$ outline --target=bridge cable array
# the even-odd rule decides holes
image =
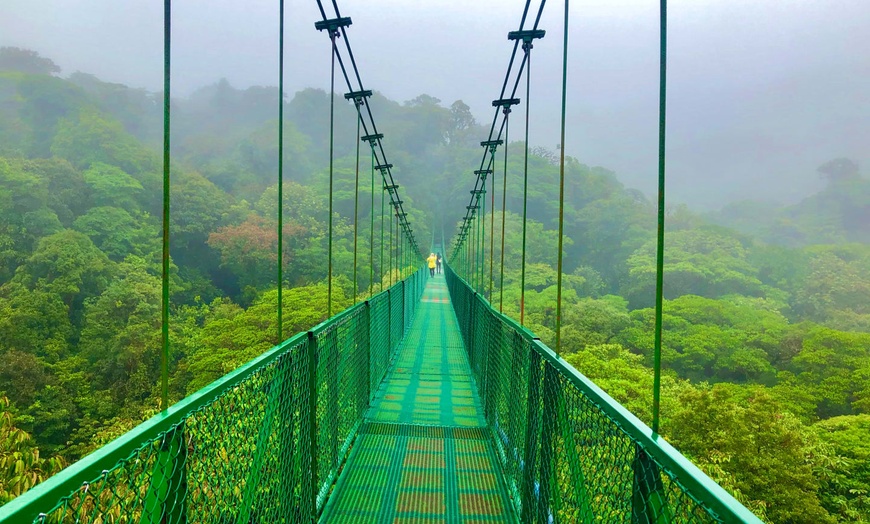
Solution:
[[[349,91],[344,97],[354,102],[358,115],[357,136],[370,145],[372,161],[372,208],[370,242],[370,297],[374,292],[374,171],[380,171],[382,181],[381,226],[381,263],[379,267],[383,268],[383,238],[384,191],[389,194],[390,204],[396,217],[395,236],[404,235],[401,241],[407,244],[407,248],[397,241],[397,256],[403,260],[402,269],[411,263],[413,252],[422,255],[398,193],[399,186],[395,182],[382,144],[383,134],[378,132],[371,109],[366,101],[373,93],[364,89],[356,62],[345,29],[351,22],[351,18],[341,17],[336,0],[332,2],[336,17],[328,18],[321,0],[316,0],[323,20],[314,23],[317,30],[328,30],[332,49],[332,61],[330,111],[330,164],[329,215],[328,316],[332,316],[333,250],[334,107],[335,63],[337,59]],[[168,377],[170,342],[169,337],[169,307],[171,176],[171,38],[172,0],[163,0],[163,167],[161,301],[161,362],[160,397],[162,410],[168,409]],[[283,338],[283,164],[284,88],[284,0],[279,0],[278,121],[278,246],[277,277],[278,281],[277,328],[279,343]],[[354,262],[353,277],[355,298],[358,291],[358,249],[359,147],[357,147],[357,166],[355,187],[354,234]],[[354,90],[352,81],[335,41],[342,37],[358,88]],[[393,221],[390,220],[391,254],[393,238]],[[393,282],[391,257],[389,281]],[[360,109],[366,107],[365,115]]]
[[[523,207],[523,238],[521,275],[522,285],[520,324],[524,325],[524,297],[528,170],[528,145],[529,131],[528,127],[530,80],[529,73],[533,40],[543,38],[546,32],[538,28],[546,0],[541,0],[531,29],[524,29],[531,5],[531,0],[526,1],[518,31],[511,31],[507,36],[514,44],[503,82],[500,97],[492,102],[495,112],[487,140],[480,142],[484,149],[479,169],[475,170],[476,180],[466,212],[449,257],[458,261],[458,265],[469,279],[472,287],[485,294],[487,287],[484,283],[485,237],[485,216],[479,216],[477,209],[485,209],[486,178],[494,172],[496,148],[500,145],[505,144],[503,185],[502,192],[501,261],[500,265],[499,308],[503,313],[504,265],[504,240],[506,220],[507,167],[508,159],[507,152],[510,108],[521,103],[516,96],[524,71],[526,75],[526,114]],[[517,52],[522,41],[523,57],[519,65],[509,97],[505,98]],[[490,248],[490,277],[488,299],[492,301],[494,272],[493,249]],[[495,210],[495,185],[494,178],[491,190],[492,214]],[[494,245],[494,216],[490,221],[490,243]],[[503,116],[497,133],[495,133],[500,112]]]
[[[357,140],[367,142],[371,149],[373,169],[372,174],[374,179],[374,170],[379,170],[382,179],[381,232],[381,247],[380,268],[384,267],[383,251],[384,245],[384,223],[385,202],[383,191],[387,192],[395,219],[395,232],[392,218],[389,224],[389,267],[388,274],[389,284],[393,283],[393,263],[399,269],[398,259],[404,260],[413,252],[421,253],[398,192],[399,185],[395,183],[392,173],[392,165],[387,160],[382,141],[384,135],[378,132],[370,106],[367,101],[372,95],[372,91],[364,88],[347,34],[346,28],[352,24],[351,18],[342,16],[336,1],[332,1],[335,17],[329,18],[321,0],[316,1],[323,19],[315,23],[315,28],[320,31],[327,31],[330,38],[332,64],[330,98],[330,189],[328,314],[332,315],[332,276],[333,254],[332,244],[333,226],[332,209],[334,190],[334,117],[335,65],[337,61],[349,92],[344,95],[345,99],[353,102],[357,113]],[[358,289],[358,267],[359,168],[359,143],[357,149],[357,167],[355,173],[354,222],[354,268],[353,272],[354,294]],[[353,81],[337,44],[339,38],[344,40],[347,55],[355,82]],[[370,295],[373,294],[374,258],[373,246],[370,246]],[[372,195],[372,209],[370,241],[374,238],[374,195]],[[412,249],[402,249],[404,242]]]
[[[520,325],[525,326],[525,290],[527,223],[530,94],[531,50],[535,39],[542,38],[545,34],[538,26],[546,0],[542,0],[532,30],[523,29],[531,3],[527,0],[518,30],[509,33],[508,38],[515,42],[508,65],[500,96],[492,105],[496,108],[488,139],[480,143],[485,149],[479,169],[474,171],[476,178],[469,203],[449,255],[456,268],[475,290],[486,297],[492,304],[494,287],[495,181],[494,177],[491,189],[490,246],[490,273],[488,285],[484,284],[485,265],[484,261],[485,249],[486,178],[493,173],[497,146],[504,144],[504,171],[502,189],[502,207],[499,297],[499,311],[503,313],[504,292],[505,240],[509,118],[512,106],[521,102],[515,97],[524,69],[526,76],[526,101],[525,144],[523,174],[523,202],[520,295]],[[660,63],[658,165],[657,230],[653,408],[652,431],[659,432],[662,327],[665,200],[666,77],[667,33],[667,0],[660,0]],[[564,11],[559,175],[559,197],[555,347],[557,354],[561,352],[563,246],[564,230],[566,101],[569,6],[569,0],[564,1]],[[504,98],[520,40],[524,53],[510,97]],[[497,135],[495,131],[500,110],[503,116]]]

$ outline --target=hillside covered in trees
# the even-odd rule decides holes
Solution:
[[[828,187],[789,208],[741,201],[702,215],[681,204],[668,209],[665,268],[663,435],[764,519],[776,523],[870,522],[870,199],[870,181],[850,159],[833,159],[818,168]],[[130,88],[78,72],[62,78],[51,61],[24,50],[0,50],[0,482],[0,505],[158,411],[160,326],[161,94]],[[178,401],[276,343],[277,184],[277,88],[236,89],[222,81],[173,102],[171,397]],[[623,186],[613,172],[567,159],[564,357],[645,421],[651,418],[655,205],[646,195]],[[426,94],[400,104],[376,94],[371,100],[417,236],[423,246],[443,230],[449,239],[466,201],[486,133],[461,100],[447,106]],[[284,199],[285,334],[306,329],[326,316],[328,93],[309,88],[285,99]],[[547,341],[554,339],[558,176],[557,153],[534,147],[530,158],[529,235],[526,315],[530,328]],[[336,103],[336,264],[339,308],[367,295],[371,198],[379,211],[380,189],[372,196],[368,152],[362,151],[359,297],[352,283],[354,183],[357,139],[355,109],[340,96]],[[523,144],[513,141],[509,146],[504,310],[518,316]],[[375,289],[391,277],[375,262]]]

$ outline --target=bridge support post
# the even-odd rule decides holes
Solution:
[[[179,425],[167,432],[164,436],[152,472],[151,483],[147,491],[143,513],[141,522],[145,524],[186,524],[187,479],[186,474],[187,447],[184,436],[184,425]]]
[[[307,432],[309,449],[307,455],[308,460],[307,469],[310,485],[304,491],[305,500],[303,501],[309,515],[309,522],[315,523],[318,517],[317,504],[317,498],[319,490],[318,475],[319,469],[318,465],[317,418],[317,369],[318,347],[317,339],[313,332],[309,330],[307,347],[308,353],[308,371],[307,375],[308,383],[308,417],[306,426]]]
[[[523,468],[522,509],[521,522],[532,522],[536,514],[538,500],[541,495],[540,488],[535,475],[538,456],[538,444],[540,417],[541,387],[541,357],[536,351],[530,351],[528,380],[526,433]]]
[[[555,438],[558,433],[556,428],[557,420],[556,411],[562,400],[555,369],[550,365],[545,363],[542,391],[543,400],[542,405],[541,448],[540,452],[539,481],[540,485],[538,498],[537,517],[538,522],[548,523],[553,504],[551,492],[551,481],[556,459],[557,459]],[[569,442],[564,442],[564,446],[573,445]]]
[[[673,519],[664,495],[660,469],[641,446],[635,445],[635,458],[633,464],[632,514],[632,524],[670,524]]]
[[[392,355],[393,350],[392,329],[392,289],[388,287],[387,292],[387,300],[388,306],[387,311],[388,329],[387,327],[388,341],[388,356],[387,361],[389,362]]]

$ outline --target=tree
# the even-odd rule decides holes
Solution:
[[[665,282],[664,293],[667,298],[675,298],[684,295],[691,294],[714,298],[729,294],[739,294],[758,297],[762,292],[762,286],[756,275],[757,271],[746,259],[746,249],[739,239],[725,230],[713,228],[703,228],[694,230],[678,231],[669,235],[664,264]],[[623,293],[634,307],[647,307],[651,305],[654,294],[656,266],[654,241],[650,241],[628,258],[629,278]]]
[[[62,469],[66,465],[63,459],[59,457],[47,459],[42,458],[30,435],[15,426],[15,421],[10,408],[10,403],[8,399],[0,396],[0,506],[1,506]]]
[[[69,310],[70,318],[77,322],[86,298],[98,295],[107,286],[115,268],[104,253],[100,251],[86,235],[72,230],[64,230],[40,239],[36,249],[16,275],[14,281],[32,290],[39,290],[58,295]]]
[[[829,183],[837,183],[854,179],[860,176],[860,169],[858,164],[852,160],[847,158],[842,157],[828,161],[817,168],[817,172],[819,172],[821,177],[829,181]]]
[[[90,187],[95,205],[100,206],[113,206],[130,211],[138,210],[139,206],[139,198],[143,190],[142,184],[121,169],[117,167],[100,162],[94,162],[83,174],[86,184]]]
[[[823,505],[832,515],[836,515],[841,522],[870,522],[870,415],[836,417],[819,422],[812,427],[821,442],[815,453],[816,457],[815,464],[816,472],[821,481],[821,500]]]
[[[721,384],[711,388],[685,389],[679,397],[681,408],[673,415],[669,429],[669,438],[673,444],[716,480],[725,483],[724,488],[736,491],[735,495],[746,502],[750,509],[763,510],[770,521],[809,524],[834,523],[835,519],[823,508],[819,499],[820,481],[813,475],[813,465],[808,458],[812,443],[811,436],[796,418],[785,412],[763,388],[742,389],[736,386]]]
[[[14,47],[0,47],[0,71],[16,71],[30,74],[45,75],[49,75],[58,73],[62,70],[51,60],[41,56],[36,52],[31,50]]]

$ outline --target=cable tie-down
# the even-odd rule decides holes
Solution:
[[[379,140],[384,138],[384,134],[382,133],[379,133],[375,134],[365,135],[361,137],[361,141],[366,141],[370,143],[371,143],[376,140]]]
[[[399,186],[398,184],[395,184],[391,185],[385,185],[384,188],[386,190],[392,192],[399,188]]]
[[[393,166],[393,164],[391,164],[387,163],[389,164],[384,164],[376,165],[375,168],[381,171],[387,170],[392,168]]]

